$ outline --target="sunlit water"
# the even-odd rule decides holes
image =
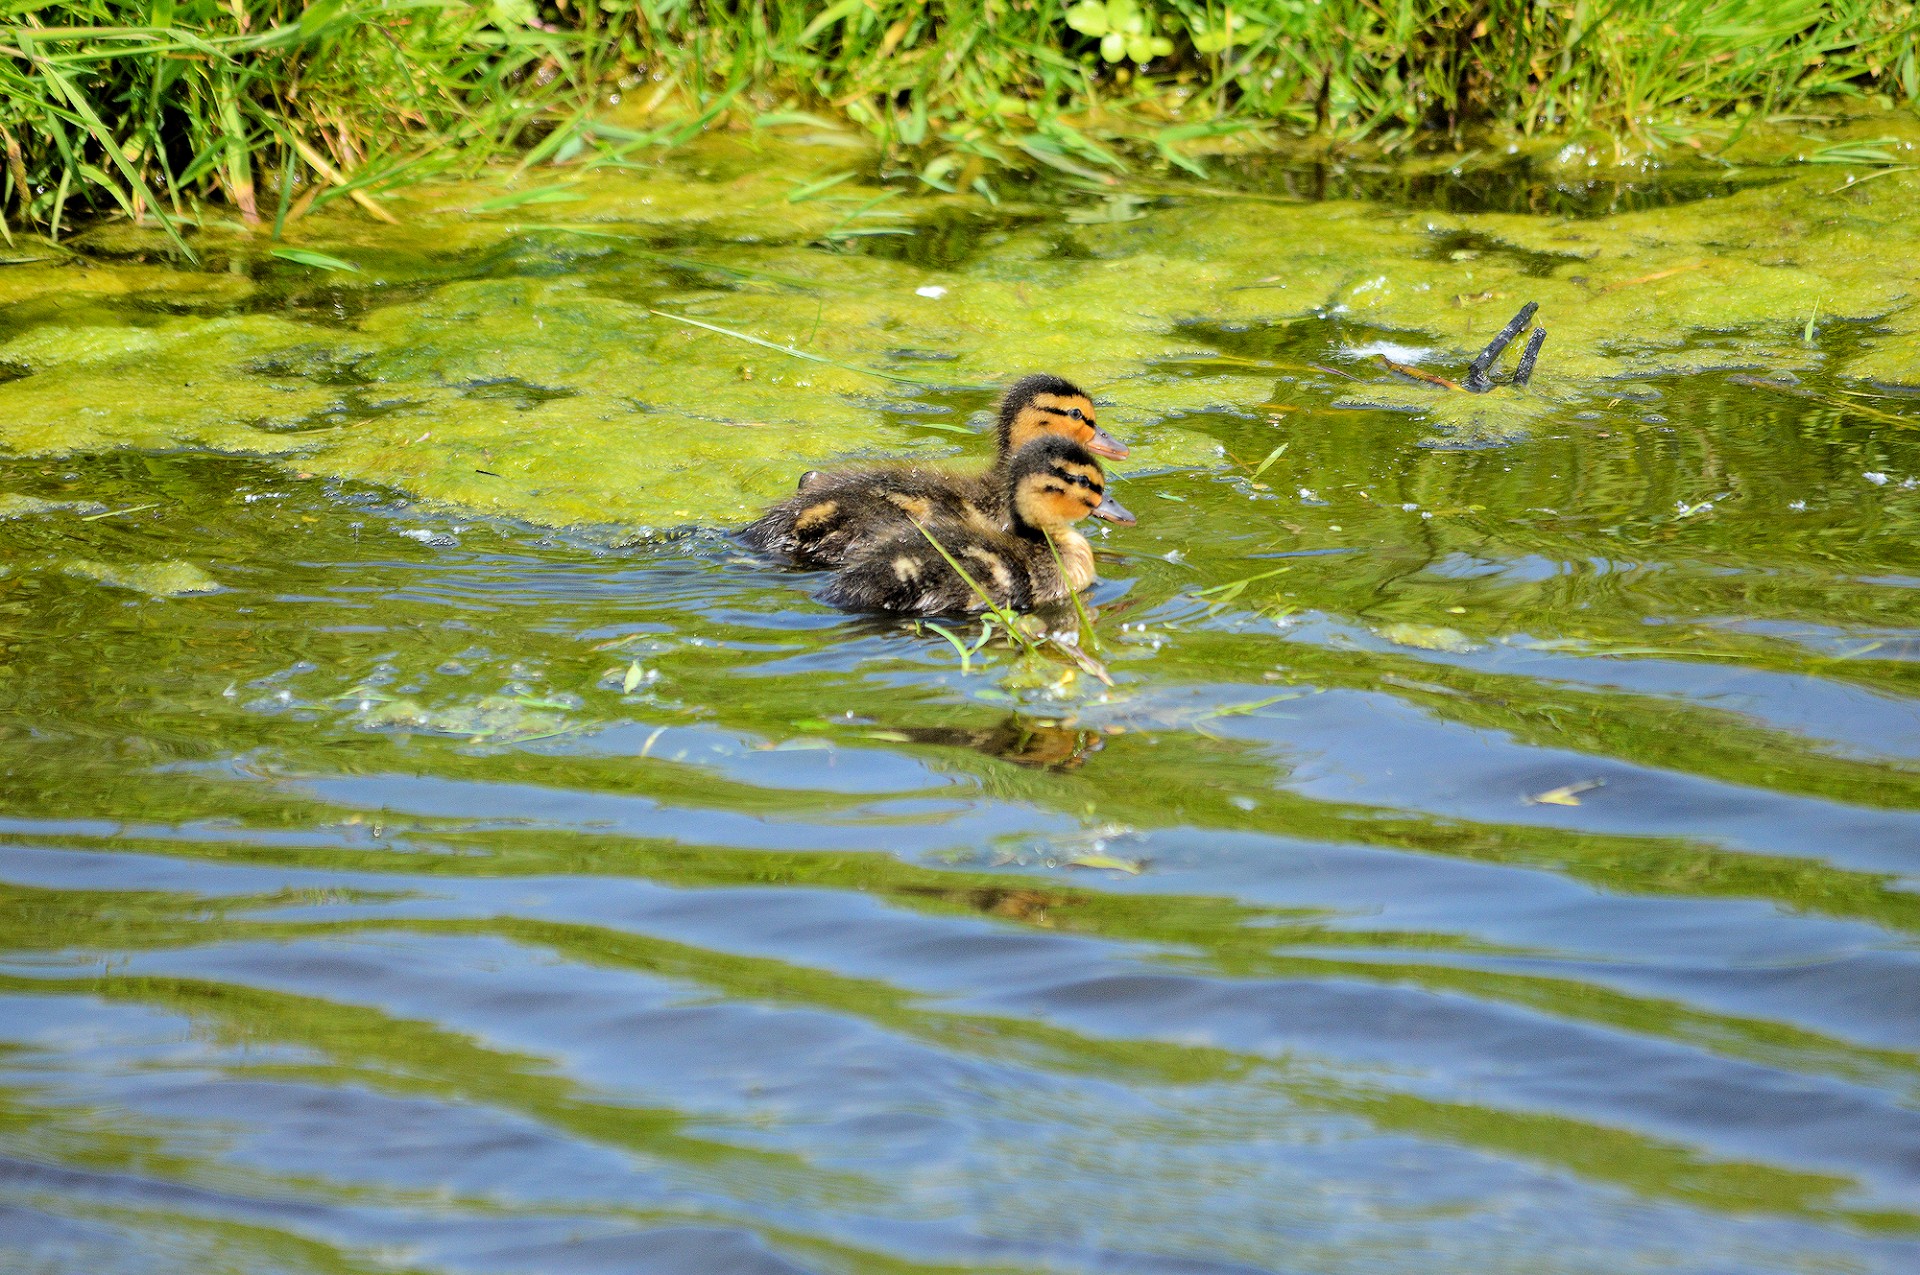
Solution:
[[[1303,327],[1188,324],[1167,375],[1216,375],[1221,405],[1179,423],[1225,448],[1220,464],[1135,474],[1121,490],[1140,526],[1103,537],[1097,630],[1114,688],[990,642],[968,665],[934,632],[837,615],[809,599],[814,580],[751,558],[712,527],[643,542],[462,513],[280,463],[187,450],[0,457],[0,490],[16,498],[0,528],[0,1268],[41,1272],[675,1271],[1900,1272],[1920,1264],[1920,592],[1920,435],[1721,372],[1647,377],[1565,409],[1512,446],[1448,449],[1396,412],[1338,409],[1366,355],[1419,339],[1329,317]],[[876,394],[896,415],[965,426],[988,392],[895,387]],[[188,562],[205,576],[129,583],[99,564]],[[1872,401],[1920,425],[1911,397]]]

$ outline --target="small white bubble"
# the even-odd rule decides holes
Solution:
[[[1876,485],[1885,485],[1889,480],[1889,476],[1883,472],[1873,471],[1865,471],[1862,476],[1865,480]]]
[[[948,289],[939,285],[926,285],[914,290],[917,296],[933,299],[939,299],[947,295]]]

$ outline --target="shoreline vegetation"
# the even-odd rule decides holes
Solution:
[[[1892,110],[1920,102],[1920,8],[1901,0],[1270,0],[1227,5],[1191,0],[854,0],[801,4],[683,0],[320,0],[0,0],[0,229],[60,233],[113,212],[160,227],[191,257],[181,231],[211,214],[279,231],[314,208],[343,199],[386,221],[380,193],[423,178],[476,174],[492,163],[594,167],[641,164],[711,128],[829,127],[869,137],[893,169],[932,190],[994,193],[993,178],[1009,169],[1048,168],[1099,181],[1146,166],[1202,174],[1208,153],[1268,148],[1289,137],[1388,153],[1464,143],[1469,136],[1611,138],[1618,156],[1728,148],[1753,123],[1790,121],[1831,108]]]

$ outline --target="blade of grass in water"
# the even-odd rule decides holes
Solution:
[[[777,352],[795,358],[820,363],[858,374],[894,382],[951,388],[953,383],[936,381],[868,368],[782,345],[717,325],[651,308],[648,313],[676,322],[699,328]]]
[[[1080,631],[1092,652],[1098,652],[1098,638],[1079,592],[1075,591],[1069,594],[1080,625]],[[1067,583],[1067,574],[1057,546],[1051,534],[1043,528],[1042,532],[1063,583]],[[1110,679],[1103,678],[1110,685]]]
[[[939,541],[923,523],[910,519],[920,533],[936,550],[981,602],[984,610],[1001,624],[1012,638],[1029,654],[1037,654],[1037,644],[1021,629],[1013,612],[998,603]]]
[[[313,251],[295,248],[276,248],[269,254],[274,257],[310,267],[332,271],[359,272],[359,267],[343,260]]]
[[[961,660],[961,670],[964,675],[970,673],[973,650],[963,643],[953,631],[933,621],[926,621],[925,627],[940,635],[955,649]]]
[[[572,189],[572,183],[561,183],[495,197],[475,205],[468,211],[476,213],[488,213],[508,210],[531,204],[574,202],[585,200],[585,196]]]

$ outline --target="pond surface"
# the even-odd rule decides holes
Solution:
[[[830,152],[757,157],[735,146],[486,213],[456,187],[414,196],[403,233],[335,223],[302,242],[361,267],[328,275],[209,232],[200,270],[164,266],[124,227],[0,271],[0,715],[0,1266],[37,1272],[676,1271],[1903,1272],[1920,1265],[1920,302],[1920,179],[1898,173],[1834,196],[1844,171],[1788,166],[1527,197],[1415,180],[1304,191],[1295,170],[1243,164],[1231,185],[984,201],[887,197]],[[857,453],[978,460],[993,387],[1039,366],[1085,380],[1135,455],[1118,490],[1140,525],[1101,534],[1094,643],[1114,685],[992,640],[966,659],[932,630],[840,615],[723,534],[810,465]],[[1449,377],[1524,299],[1552,332],[1532,388],[1471,396],[1392,376],[1377,354]],[[813,364],[658,316],[665,311],[834,359]]]

